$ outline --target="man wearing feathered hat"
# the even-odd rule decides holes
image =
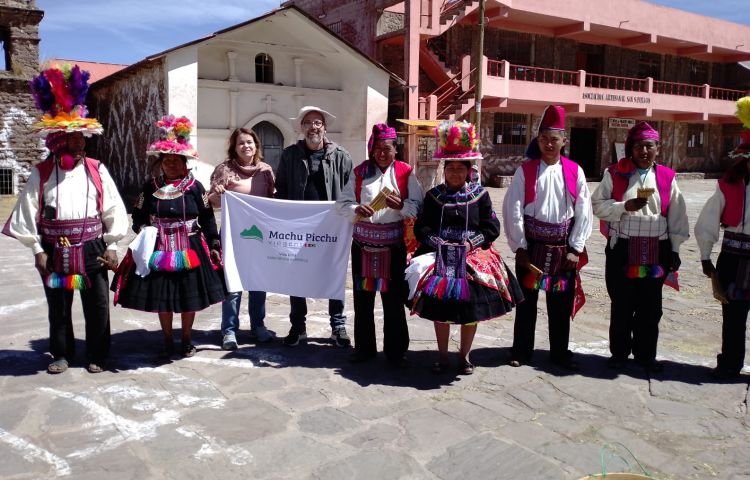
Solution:
[[[590,197],[582,167],[560,154],[567,141],[565,129],[565,112],[562,106],[549,105],[545,110],[541,119],[536,138],[532,140],[526,152],[527,159],[516,171],[503,204],[503,220],[510,248],[515,254],[517,276],[521,284],[525,301],[519,304],[514,327],[514,337],[510,364],[517,367],[529,362],[533,352],[539,290],[545,290],[549,325],[550,360],[556,365],[572,370],[579,368],[568,348],[571,319],[585,300],[581,286],[579,270],[586,263],[585,244],[591,232],[592,219]]]
[[[79,290],[85,319],[87,368],[90,373],[101,372],[109,355],[110,341],[109,298],[107,267],[114,268],[118,262],[116,251],[117,243],[127,232],[128,223],[126,211],[117,189],[105,166],[96,160],[85,156],[85,137],[102,133],[102,126],[96,119],[88,117],[85,103],[89,74],[77,66],[47,69],[32,80],[31,87],[37,106],[45,115],[31,127],[44,139],[50,155],[34,167],[26,187],[21,193],[4,231],[30,248],[35,256],[35,265],[42,278],[49,309],[50,337],[50,352],[54,358],[47,368],[50,373],[61,373],[67,369],[75,354],[75,342],[71,312],[73,290]]]
[[[737,114],[743,125],[740,145],[728,154],[735,161],[718,182],[716,190],[703,207],[695,226],[694,231],[700,252],[703,273],[712,280],[714,295],[722,304],[723,319],[721,352],[717,357],[717,365],[713,372],[713,376],[720,379],[738,378],[744,365],[747,317],[750,306],[750,217],[750,196],[748,192],[750,188],[750,95],[737,101]],[[714,244],[719,241],[722,226],[724,231],[721,249],[715,268],[711,260],[711,254]]]
[[[396,146],[397,134],[395,129],[383,123],[373,126],[368,145],[369,158],[354,169],[354,180],[347,183],[341,199],[337,201],[337,207],[342,213],[355,221],[351,251],[353,284],[355,353],[350,357],[353,363],[369,361],[377,355],[374,309],[376,292],[380,292],[383,308],[383,350],[388,361],[392,366],[402,367],[408,365],[405,356],[409,343],[409,336],[404,307],[404,272],[407,260],[407,250],[404,238],[404,220],[416,217],[424,196],[413,169],[409,164],[396,159],[397,150]]]
[[[313,106],[303,106],[295,118],[289,119],[305,138],[283,150],[276,176],[276,198],[301,201],[334,201],[339,200],[346,185],[353,177],[353,165],[349,152],[326,137],[327,128],[335,121],[336,117],[321,108]],[[291,328],[284,340],[285,345],[294,347],[307,338],[306,329],[307,304],[305,298],[291,296],[290,301],[290,314]],[[344,304],[342,300],[330,299],[329,304],[330,325],[332,330],[331,339],[337,347],[348,347],[351,343],[345,328],[346,317],[344,313]]]
[[[664,367],[656,360],[659,325],[662,314],[662,288],[667,280],[671,284],[680,266],[679,250],[682,243],[689,238],[689,227],[685,201],[675,180],[675,171],[656,162],[660,146],[660,133],[642,120],[628,131],[625,145],[626,157],[607,168],[599,185],[592,195],[594,214],[601,219],[601,232],[607,237],[605,279],[611,302],[609,338],[611,358],[608,365],[613,368],[622,368],[632,352],[636,361],[648,371],[659,372]]]

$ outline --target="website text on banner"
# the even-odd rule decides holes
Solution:
[[[333,201],[306,202],[271,199],[231,192],[226,192],[222,197],[222,239],[225,277],[229,291],[263,291],[311,298],[344,299],[349,254],[353,228],[351,222],[336,213]]]

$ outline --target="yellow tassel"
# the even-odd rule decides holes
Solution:
[[[740,119],[743,124],[745,128],[750,129],[750,96],[746,96],[741,98],[736,102],[737,108],[736,116]]]

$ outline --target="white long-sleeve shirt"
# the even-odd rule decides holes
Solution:
[[[97,216],[97,192],[92,180],[88,177],[84,163],[79,161],[74,168],[68,171],[54,167],[49,178],[44,186],[44,205],[57,208],[57,219],[62,220],[80,219]],[[34,167],[24,190],[19,194],[16,205],[11,215],[10,231],[21,243],[30,248],[34,254],[42,252],[41,236],[37,229],[37,214],[39,207],[39,199],[40,177],[38,169]],[[128,233],[128,218],[126,209],[112,178],[104,165],[100,163],[99,168],[103,191],[103,209],[101,216],[103,227],[103,239],[109,250],[117,249],[117,242]],[[59,192],[59,206],[56,200]],[[86,196],[88,182],[88,199]]]
[[[669,206],[666,218],[661,215],[661,200],[657,186],[654,168],[652,166],[643,179],[637,170],[629,179],[629,183],[621,201],[615,201],[612,197],[613,182],[609,170],[605,171],[602,181],[592,195],[592,202],[594,214],[603,221],[610,222],[610,247],[615,247],[618,238],[629,238],[633,236],[644,236],[657,237],[662,240],[670,239],[673,252],[679,253],[680,245],[689,238],[689,225],[684,198],[675,179],[671,183]],[[637,198],[637,188],[653,188],[655,192],[649,197],[646,206],[639,210],[631,212],[625,211],[625,202],[630,199]]]
[[[342,193],[342,197],[335,204],[340,214],[352,219],[356,216],[355,210],[359,204],[369,204],[385,186],[400,196],[400,192],[396,179],[394,162],[384,171],[376,168],[376,174],[368,178],[362,180],[361,187],[360,203],[356,202],[355,187],[356,181],[354,175],[346,185]],[[387,207],[376,212],[370,217],[361,220],[378,224],[389,223],[399,221],[405,218],[414,218],[418,213],[424,198],[424,194],[413,169],[408,178],[408,195],[401,210],[395,210]]]
[[[567,189],[560,160],[552,165],[547,165],[544,161],[540,161],[536,185],[536,199],[524,207],[525,195],[525,175],[522,167],[517,168],[503,203],[503,222],[510,249],[514,252],[519,248],[527,249],[528,245],[526,240],[524,224],[524,215],[549,223],[559,224],[573,217],[575,221],[568,240],[569,247],[581,253],[592,230],[592,214],[590,194],[584,173],[579,165],[578,170],[576,189],[578,193],[575,205]]]
[[[726,199],[717,184],[715,192],[708,200],[701,211],[694,228],[694,232],[701,256],[701,260],[710,260],[713,247],[719,240],[721,227],[720,223],[722,213],[726,204]],[[725,231],[745,234],[750,236],[750,184],[745,189],[745,203],[743,211],[744,215],[743,221],[737,227],[726,227]]]

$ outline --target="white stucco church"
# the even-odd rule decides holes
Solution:
[[[192,139],[201,157],[193,166],[197,177],[207,186],[213,167],[225,159],[229,134],[235,127],[250,127],[260,134],[266,161],[276,168],[282,149],[299,139],[298,126],[289,121],[303,105],[315,105],[332,113],[338,118],[328,129],[328,137],[345,147],[352,155],[355,165],[365,159],[367,137],[372,124],[385,121],[387,117],[389,83],[402,81],[327,29],[307,14],[293,6],[276,10],[267,14],[147,58],[92,85],[91,94],[92,113],[104,123],[105,133],[96,143],[96,155],[106,162],[124,193],[139,189],[150,172],[144,147],[157,136],[153,123],[163,114],[187,115],[196,125]]]

